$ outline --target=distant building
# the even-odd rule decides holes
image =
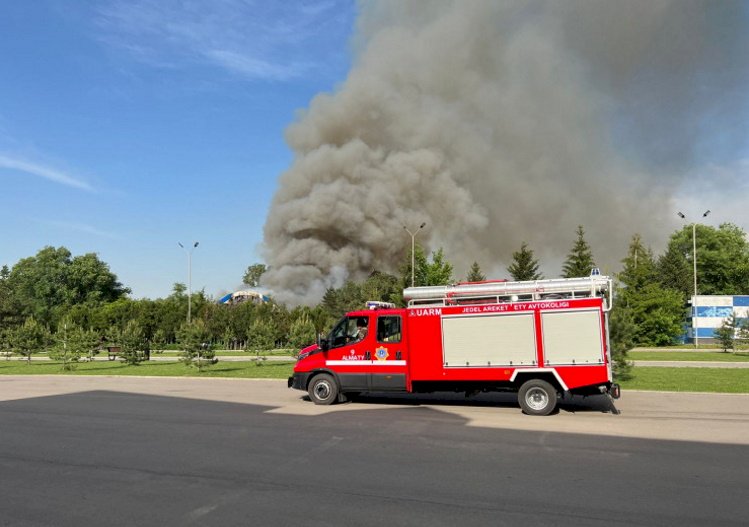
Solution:
[[[225,304],[232,305],[250,301],[256,303],[264,303],[270,301],[269,297],[259,292],[251,290],[243,290],[230,293],[218,300],[218,304]]]
[[[715,332],[731,314],[735,314],[738,324],[744,323],[749,317],[749,295],[698,295],[691,298],[691,306],[688,313],[685,341],[693,343],[696,337],[699,341],[707,343],[716,341]]]

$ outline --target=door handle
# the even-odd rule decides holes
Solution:
[[[364,359],[367,360],[371,360],[371,352],[366,350]]]
[[[396,354],[396,360],[401,360],[402,358],[402,353],[401,351],[397,351]]]

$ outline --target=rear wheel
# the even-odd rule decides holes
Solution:
[[[311,381],[308,387],[308,393],[313,403],[317,405],[329,405],[335,403],[338,398],[338,387],[336,381],[331,375],[323,373],[315,376]]]
[[[557,390],[548,382],[538,379],[533,379],[524,383],[520,389],[518,395],[518,400],[523,412],[529,415],[533,415],[544,416],[549,414],[556,408],[557,402]]]

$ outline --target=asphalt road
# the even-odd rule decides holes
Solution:
[[[508,396],[483,397],[469,402],[459,398],[370,397],[332,408],[316,407],[277,381],[247,381],[63,377],[0,377],[0,526],[254,525],[429,526],[568,525],[746,525],[749,517],[749,396],[623,394],[620,416],[605,412],[607,405],[595,400],[579,401],[546,418],[524,417]]]

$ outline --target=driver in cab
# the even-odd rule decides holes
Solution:
[[[359,317],[356,322],[356,328],[352,335],[350,335],[350,342],[358,342],[364,339],[368,332],[368,322],[367,318]]]

